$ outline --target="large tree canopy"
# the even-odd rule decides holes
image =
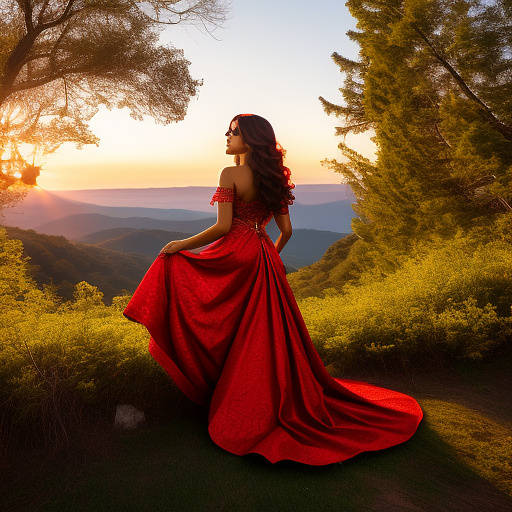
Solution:
[[[8,187],[20,181],[33,185],[39,172],[36,156],[54,151],[64,142],[75,142],[79,148],[85,144],[98,144],[98,138],[89,130],[88,121],[98,112],[99,106],[127,108],[136,120],[149,116],[163,124],[184,119],[190,97],[196,94],[201,82],[192,78],[182,50],[159,44],[159,29],[165,25],[194,20],[203,23],[206,27],[223,22],[226,10],[222,0],[151,0],[143,2],[132,0],[0,0],[0,193],[5,203],[12,194],[2,194]],[[28,144],[32,152],[30,161],[20,153],[20,147]]]
[[[321,98],[325,111],[343,119],[344,125],[337,130],[341,136],[373,129],[377,152],[377,162],[372,162],[348,148],[345,143],[339,144],[347,162],[328,162],[352,187],[358,199],[355,209],[359,216],[352,223],[353,230],[376,254],[376,260],[387,262],[387,268],[395,268],[401,257],[421,242],[453,235],[458,230],[489,226],[504,212],[510,211],[512,163],[512,1],[504,0],[348,0],[347,5],[357,21],[358,31],[349,31],[348,36],[360,45],[359,60],[353,61],[335,53],[332,57],[346,77],[341,91],[346,104],[340,106]]]

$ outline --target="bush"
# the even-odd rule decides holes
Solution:
[[[407,260],[396,273],[378,281],[372,280],[360,285],[345,285],[343,294],[334,294],[331,289],[325,298],[307,298],[298,302],[313,340],[325,361],[336,365],[345,371],[357,368],[366,363],[397,366],[401,368],[416,364],[427,365],[433,361],[464,359],[482,359],[510,339],[512,332],[511,314],[512,294],[512,255],[509,245],[502,241],[496,241],[483,245],[464,237],[459,237],[421,258]]]
[[[50,432],[50,437],[57,437],[57,431],[63,434],[60,423],[75,423],[80,421],[79,412],[86,408],[101,410],[106,415],[116,404],[127,402],[143,408],[149,402],[154,403],[165,396],[172,384],[163,370],[150,356],[147,349],[149,335],[143,326],[127,321],[120,311],[113,307],[95,306],[86,310],[83,303],[77,300],[78,309],[73,309],[74,304],[66,304],[55,313],[11,315],[11,322],[2,322],[0,354],[0,401],[3,405],[1,413],[9,419],[9,423],[44,433]]]
[[[103,302],[103,294],[95,287],[85,282],[75,285],[74,300],[61,304],[52,287],[47,285],[41,292],[29,276],[21,242],[7,239],[4,231],[0,230],[0,354],[0,410],[3,443],[14,435],[35,437],[48,442],[63,441],[70,427],[80,423],[83,410],[98,410],[106,414],[119,403],[127,402],[143,408],[149,401],[153,405],[166,396],[172,383],[165,372],[150,356],[147,349],[149,336],[144,326],[125,320],[120,306],[129,299],[126,295],[115,299],[113,305],[108,307]]]

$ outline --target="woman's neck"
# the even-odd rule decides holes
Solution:
[[[245,153],[237,154],[235,157],[235,161],[236,165],[246,165],[249,159],[250,153],[252,152],[248,151]]]

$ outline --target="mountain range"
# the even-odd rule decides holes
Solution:
[[[124,206],[137,207],[170,208],[168,207],[211,212],[212,208],[209,203],[216,187],[194,186],[186,187],[148,188],[97,189],[87,190],[52,191],[53,194],[66,199],[99,205],[120,207]],[[354,202],[355,198],[351,189],[348,185],[340,184],[305,184],[296,186],[292,191],[297,202],[304,205],[314,205],[332,202],[348,200]]]
[[[208,204],[215,189],[208,187],[175,187],[164,189],[137,189],[85,191],[48,191],[38,188],[32,189],[22,203],[5,210],[0,224],[34,230],[40,233],[62,235],[74,239],[71,226],[84,221],[84,217],[68,219],[68,227],[64,228],[66,216],[95,214],[103,216],[90,232],[116,227],[104,217],[153,219],[163,221],[191,221],[208,219],[209,226],[216,216],[216,208]],[[355,216],[351,206],[354,201],[344,185],[297,185],[294,190],[296,200],[290,208],[290,215],[294,228],[347,233],[351,231],[351,218]],[[135,227],[150,229],[169,229],[194,233],[197,227],[191,223],[187,231],[178,225],[150,225],[144,220]],[[115,206],[79,201],[72,197],[81,197],[91,201],[106,202],[110,199]],[[198,226],[203,229],[208,226],[204,222]],[[76,239],[87,233],[81,232],[76,235]],[[51,224],[55,221],[60,221],[58,225]],[[127,223],[118,226],[126,227]]]
[[[26,255],[30,257],[36,279],[40,285],[51,281],[60,286],[62,297],[71,298],[74,284],[82,280],[99,287],[107,300],[125,290],[131,293],[163,246],[170,240],[186,238],[211,226],[216,221],[216,209],[208,204],[213,190],[209,187],[177,187],[170,189],[124,189],[115,190],[50,192],[38,188],[32,189],[22,203],[4,211],[0,221],[8,230],[9,237],[23,240]],[[289,273],[318,261],[330,246],[351,232],[350,223],[352,216],[351,199],[343,188],[330,185],[304,185],[296,187],[295,196],[310,204],[303,204],[297,201],[289,208],[294,229],[292,237],[280,254]],[[162,208],[170,197],[169,206],[195,205],[201,201],[203,210],[191,210],[184,208]],[[273,219],[266,228],[271,239],[276,240],[279,232]],[[118,206],[78,201],[72,197],[104,202],[111,201]]]

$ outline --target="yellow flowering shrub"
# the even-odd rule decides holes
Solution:
[[[463,237],[459,237],[421,257],[406,261],[397,272],[382,279],[362,280],[363,284],[345,286],[343,293],[335,294],[331,292],[324,298],[309,297],[298,301],[312,339],[326,363],[334,363],[346,371],[377,360],[384,365],[388,362],[403,367],[415,364],[428,364],[432,361],[459,358],[479,360],[509,340],[512,333],[511,313],[512,295],[512,254],[510,245],[501,240],[479,245]]]

